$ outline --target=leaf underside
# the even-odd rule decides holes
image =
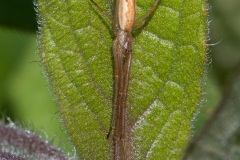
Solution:
[[[206,27],[206,5],[204,0],[161,0],[156,10],[150,17],[144,27],[134,35],[132,64],[128,96],[127,117],[130,125],[129,132],[132,147],[130,156],[135,159],[178,159],[182,156],[182,152],[189,137],[192,118],[201,97],[201,87],[206,57],[205,33]],[[40,55],[61,113],[66,128],[80,158],[91,159],[111,159],[112,155],[111,140],[105,139],[109,129],[111,120],[113,89],[113,66],[111,46],[114,37],[112,31],[110,21],[105,17],[87,0],[39,0],[38,5],[41,26],[40,43],[41,41]],[[152,4],[153,0],[137,0],[137,17],[143,15]],[[111,2],[98,0],[97,4],[111,14]]]

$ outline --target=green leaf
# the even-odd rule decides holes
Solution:
[[[206,55],[205,35],[206,25],[206,5],[204,0],[162,0],[142,30],[134,32],[133,57],[130,79],[127,108],[127,122],[129,126],[127,133],[130,155],[134,159],[179,159],[190,134],[191,121],[196,108],[200,102],[202,80]],[[61,1],[55,0],[39,0],[38,6],[41,23],[41,42],[40,55],[61,113],[65,125],[69,135],[76,148],[79,157],[86,159],[112,159],[112,140],[105,139],[110,127],[112,108],[113,86],[113,66],[111,46],[114,38],[109,20],[100,13],[89,0],[80,1],[70,0]],[[143,15],[151,6],[154,0],[137,0],[137,16]],[[97,0],[97,4],[110,13],[112,4],[110,2]]]

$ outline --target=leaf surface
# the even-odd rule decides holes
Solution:
[[[127,136],[131,145],[129,149],[133,159],[170,159],[179,159],[182,155],[182,151],[190,133],[191,120],[200,100],[206,48],[205,44],[206,16],[206,5],[204,0],[162,0],[155,11],[149,18],[146,24],[142,29],[133,32],[134,41],[133,46],[133,56],[129,87],[127,113],[127,121],[129,125]],[[89,159],[112,159],[112,146],[111,139],[107,140],[106,136],[109,130],[111,120],[113,89],[113,74],[112,41],[114,37],[111,27],[110,21],[97,10],[90,1],[64,0],[39,0],[38,6],[41,23],[41,42],[40,55],[54,93],[65,125],[80,158]],[[153,0],[137,0],[137,17],[143,15],[151,6]],[[97,4],[111,15],[111,2],[97,0]]]

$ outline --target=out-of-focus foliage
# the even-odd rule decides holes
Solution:
[[[10,32],[10,31],[6,29],[0,28],[0,107],[1,109],[6,111],[9,116],[11,116],[14,109],[15,108],[11,108],[12,106],[12,102],[13,102],[9,96],[9,91],[8,93],[9,87],[9,81],[11,81],[11,75],[15,72],[18,67],[20,62],[25,56],[24,52],[26,51],[29,45],[30,40],[31,41],[27,35],[23,35],[16,32]],[[14,119],[14,115],[12,118]]]
[[[239,66],[240,58],[240,9],[239,11],[240,1],[236,0],[231,0],[227,1],[221,0],[216,1],[212,0],[210,2],[212,7],[209,19],[212,21],[210,27],[210,39],[209,44],[216,44],[214,45],[210,45],[210,58],[212,58],[209,69],[207,85],[205,87],[206,94],[204,96],[201,112],[197,117],[197,121],[195,121],[195,130],[199,130],[209,116],[213,115],[201,132],[195,134],[197,135],[189,145],[185,159],[195,159],[196,155],[200,159],[204,159],[209,158],[214,159],[239,159],[239,91],[239,72],[240,68],[235,65]],[[212,109],[218,104],[217,111]],[[223,88],[229,90],[223,94]],[[235,72],[232,68],[236,68]],[[234,75],[237,79],[233,79]],[[228,86],[227,82],[228,79]]]
[[[210,29],[209,38],[210,36],[209,47],[209,63],[208,72],[204,95],[202,101],[202,106],[199,111],[200,113],[196,118],[194,125],[194,131],[199,130],[210,115],[220,99],[225,85],[229,75],[237,64],[240,59],[240,9],[239,11],[240,4],[240,0],[227,0],[229,1],[221,0],[209,0],[208,2],[210,7],[209,14]]]
[[[58,114],[56,105],[51,95],[50,94],[48,84],[45,78],[44,78],[42,69],[38,62],[39,58],[36,52],[36,36],[32,34],[22,32],[18,32],[14,31],[4,28],[0,28],[0,45],[3,47],[0,47],[0,91],[0,106],[1,112],[0,117],[9,117],[15,121],[20,121],[21,124],[34,131],[39,132],[43,129],[47,134],[50,141],[54,137],[54,144],[58,145],[62,143],[62,146],[68,146],[67,141],[65,134],[62,130],[62,127],[58,120]],[[44,134],[43,132],[40,134]]]
[[[22,30],[30,32],[36,32],[37,28],[36,14],[35,14],[33,2],[35,0],[0,0],[0,25],[3,26],[11,28],[16,29]]]
[[[219,86],[222,89],[226,82],[227,78],[229,74],[236,65],[240,58],[240,8],[240,0],[209,0],[211,7],[209,19],[211,21],[210,26],[210,39],[209,44],[217,44],[210,47],[211,51],[210,53],[212,59],[212,63],[210,69],[211,74],[214,74],[216,82]]]
[[[203,130],[200,133],[195,140],[193,140],[187,151],[186,159],[193,160],[197,157],[200,159],[224,160],[236,160],[240,159],[240,145],[239,141],[240,133],[240,94],[239,90],[240,86],[240,62],[230,77],[228,86],[225,89],[224,96],[216,109],[211,117],[205,125]]]

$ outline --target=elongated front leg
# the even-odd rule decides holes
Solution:
[[[142,27],[145,23],[148,18],[151,14],[156,8],[160,0],[155,0],[150,9],[141,17],[135,20],[134,26],[133,29],[138,29]]]
[[[114,22],[112,17],[103,9],[93,0],[90,0],[94,5],[101,13],[107,17],[108,17],[109,20],[113,23]]]
[[[119,44],[119,41],[116,37],[115,40],[113,42],[113,50],[114,68],[114,95],[113,102],[112,117],[111,128],[114,128],[113,141],[113,152],[114,160],[118,160],[120,155],[120,125],[121,119],[120,121],[121,113],[121,109],[119,105],[119,92],[121,80],[122,75],[121,74],[121,58],[119,54],[121,48]]]
[[[119,61],[118,48],[119,46],[118,41],[116,38],[113,42],[113,49],[112,47],[113,52],[114,68],[114,92],[113,105],[112,118],[111,127],[112,129],[114,125],[117,117],[117,112],[119,104],[118,105],[118,100],[119,84]]]

